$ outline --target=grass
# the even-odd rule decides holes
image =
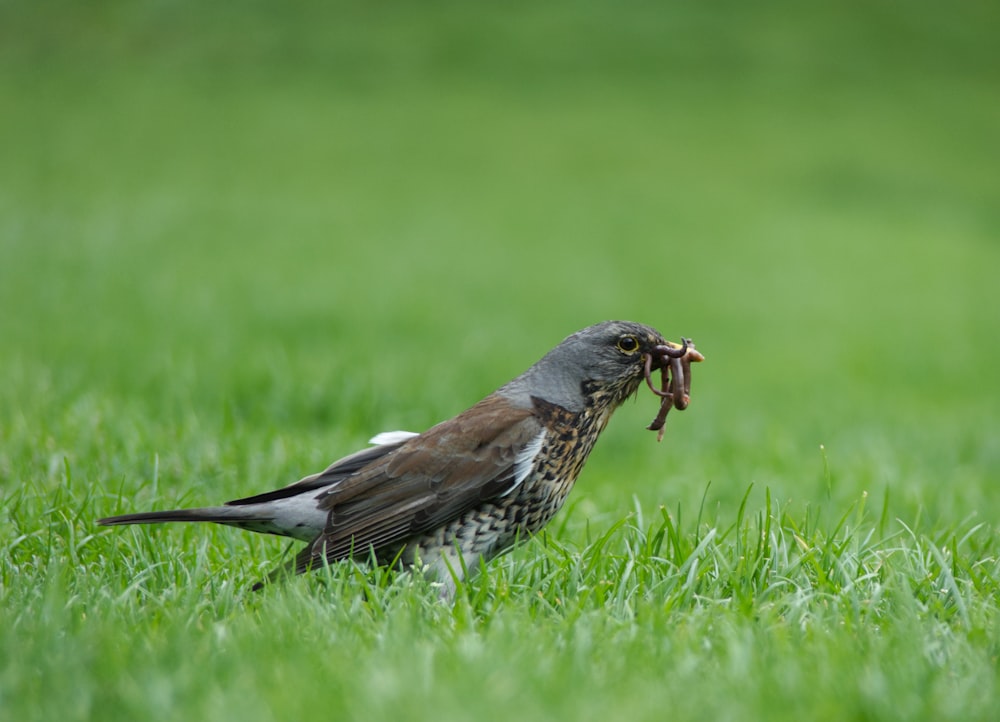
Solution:
[[[498,718],[992,720],[999,700],[1000,473],[998,232],[996,11],[967,1],[943,17],[933,4],[850,3],[822,9],[775,1],[751,7],[734,3],[476,7],[443,1],[421,5],[308,4],[278,12],[261,2],[233,11],[184,3],[4,4],[0,42],[0,367],[0,708],[13,719],[494,719]],[[647,393],[617,412],[562,513],[542,535],[488,566],[447,606],[421,578],[345,564],[253,595],[247,588],[288,553],[282,541],[216,528],[97,529],[93,520],[115,512],[217,502],[286,484],[357,448],[378,430],[426,427],[469,406],[575,329],[612,316],[652,323],[670,337],[693,336],[708,359],[696,371],[691,409],[670,417],[662,445],[644,430],[657,405]]]

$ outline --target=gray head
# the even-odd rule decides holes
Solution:
[[[644,376],[644,363],[647,355],[654,357],[655,362],[659,365],[660,354],[655,347],[662,347],[667,343],[658,331],[648,326],[628,321],[607,321],[586,328],[569,336],[521,375],[499,389],[499,393],[519,405],[531,404],[530,397],[535,396],[575,412],[583,410],[588,396],[598,392],[613,406],[618,405],[636,391]]]

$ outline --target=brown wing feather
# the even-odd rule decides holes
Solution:
[[[326,530],[296,558],[296,571],[303,571],[323,559],[331,562],[353,555],[366,555],[370,549],[392,548],[458,517],[486,499],[499,497],[513,488],[515,461],[518,453],[542,429],[532,410],[512,406],[508,400],[494,394],[456,417],[430,429],[419,437],[419,443],[406,444],[338,484],[321,499],[320,508],[330,510],[330,515]]]
[[[380,458],[400,447],[404,441],[367,448],[335,461],[322,472],[308,476],[294,483],[276,490],[226,502],[226,506],[237,506],[262,503],[298,495],[314,489],[319,490],[339,482]]]

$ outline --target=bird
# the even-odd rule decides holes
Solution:
[[[279,489],[209,507],[133,513],[99,519],[101,526],[171,522],[211,522],[307,542],[290,564],[253,586],[257,590],[285,574],[298,574],[347,559],[421,569],[441,586],[441,597],[452,597],[467,573],[540,531],[563,505],[597,440],[615,410],[638,390],[643,380],[663,399],[660,414],[649,428],[661,430],[668,408],[685,408],[689,400],[691,362],[705,359],[686,337],[681,344],[669,342],[653,327],[629,321],[604,321],[571,334],[527,370],[463,412],[420,433],[397,431],[380,433],[371,439],[371,446],[333,462],[325,470]],[[660,369],[664,381],[660,390],[654,388],[649,374]]]

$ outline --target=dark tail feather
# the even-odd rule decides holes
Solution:
[[[206,508],[183,509],[134,513],[98,519],[97,524],[105,526],[116,525],[161,523],[166,522],[209,522],[229,524],[252,520],[253,516],[244,511],[230,507],[204,507]]]

